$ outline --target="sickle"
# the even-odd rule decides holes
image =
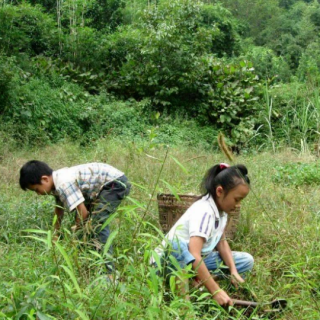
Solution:
[[[283,299],[276,299],[270,302],[264,303],[260,303],[252,301],[247,301],[234,299],[232,300],[234,304],[235,305],[236,305],[248,307],[268,306],[270,306],[271,307],[273,311],[281,311],[286,308],[287,304],[287,300]]]

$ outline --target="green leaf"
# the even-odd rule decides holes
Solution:
[[[245,91],[246,92],[249,94],[253,91],[253,87],[248,87],[250,88],[246,88]]]
[[[140,233],[137,235],[142,237],[142,239],[146,240],[147,238],[151,238],[155,240],[158,240],[159,239],[158,236],[147,233]]]
[[[72,281],[74,285],[74,287],[80,296],[82,296],[82,293],[78,283],[74,274],[72,270],[70,270],[67,266],[61,265],[61,266],[69,276]]]
[[[109,236],[107,241],[105,245],[104,244],[103,255],[107,255],[106,254],[108,251],[110,247],[111,246],[114,239],[118,233],[118,230],[114,230]]]
[[[108,218],[103,224],[100,229],[101,230],[103,230],[106,226],[110,224],[110,222],[116,218],[118,214],[116,213],[113,214],[108,217]]]
[[[90,320],[88,316],[83,312],[79,310],[75,310],[75,312],[79,315],[81,319],[86,320]]]
[[[48,231],[47,240],[47,245],[49,249],[52,248],[52,231],[50,230]]]
[[[131,184],[135,186],[136,187],[141,188],[139,189],[143,190],[147,191],[147,188],[144,186],[139,184],[132,181]]]
[[[29,110],[25,110],[21,112],[21,115],[25,116],[29,118],[32,117],[32,114]]]
[[[25,232],[36,233],[42,234],[46,234],[49,232],[47,231],[36,229],[26,229],[21,231]]]
[[[205,299],[210,296],[212,295],[208,292],[201,294],[197,299],[197,301],[200,301]]]
[[[135,204],[138,208],[145,208],[145,204],[141,202],[140,202],[137,200],[128,196],[125,198]]]
[[[184,173],[189,174],[187,170],[175,157],[171,156],[171,157],[178,165],[182,170]]]
[[[170,191],[175,197],[177,199],[180,201],[180,198],[175,188],[169,184],[169,183],[162,179],[160,180],[167,186]]]
[[[39,311],[38,310],[36,314],[39,319],[40,320],[50,320],[55,319],[54,317],[47,315]]]
[[[158,254],[154,251],[152,251],[152,256],[155,261],[156,264],[160,272],[162,272],[162,267],[161,260]]]
[[[72,271],[73,273],[73,268],[70,260],[66,252],[62,246],[57,242],[55,242],[55,245],[58,249],[62,255],[67,264]]]
[[[145,153],[146,156],[152,159],[154,159],[158,161],[163,161],[163,160],[155,157],[151,155]]]
[[[175,276],[171,276],[169,282],[171,291],[174,293],[175,293],[176,289],[176,285]]]
[[[33,236],[22,236],[25,238],[30,238],[44,243],[47,244],[47,240],[45,239]]]

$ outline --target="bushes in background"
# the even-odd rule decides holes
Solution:
[[[134,119],[141,118],[140,101],[150,101],[143,108],[143,116],[147,120],[154,111],[196,119],[201,125],[212,126],[215,131],[223,129],[234,143],[242,142],[250,136],[257,118],[256,101],[259,95],[259,82],[251,65],[244,62],[232,63],[229,57],[240,49],[236,22],[228,11],[220,6],[205,5],[188,0],[164,1],[156,5],[151,4],[132,24],[118,28],[115,32],[107,33],[101,28],[91,28],[95,23],[86,19],[86,14],[93,11],[95,6],[74,7],[63,4],[55,18],[41,9],[25,3],[17,6],[6,5],[0,9],[0,16],[4,17],[0,25],[3,37],[2,48],[4,62],[11,55],[15,55],[14,87],[2,85],[4,111],[3,120],[14,125],[15,136],[21,140],[34,141],[57,141],[66,136],[73,138],[101,136],[107,133],[136,135],[144,131],[130,119],[112,127],[109,119],[123,117]],[[102,101],[100,97],[105,90],[114,99],[109,101]],[[127,104],[119,101],[130,100]],[[65,21],[69,15],[69,24]]]
[[[220,4],[206,4],[189,0],[163,0],[157,3],[140,1],[134,4],[120,1],[58,2],[46,1],[41,8],[39,1],[30,1],[34,6],[24,2],[20,4],[4,4],[0,9],[0,106],[1,126],[16,138],[29,143],[57,141],[68,137],[74,139],[80,138],[87,142],[109,134],[138,137],[143,135],[152,123],[152,115],[158,112],[169,117],[184,132],[181,118],[194,125],[195,130],[215,132],[223,131],[232,144],[245,145],[258,134],[300,143],[301,139],[315,139],[319,121],[318,98],[311,99],[305,86],[304,93],[295,97],[292,86],[282,85],[286,81],[307,81],[309,88],[316,88],[319,81],[317,53],[319,49],[316,40],[318,27],[319,4],[294,3],[286,9],[281,8],[272,19],[273,26],[266,22],[266,12],[259,12],[257,5],[261,0],[253,1],[249,11],[251,20],[261,13],[265,26],[264,31],[259,24],[249,26],[241,20],[243,11],[238,12],[239,20]],[[158,125],[164,140],[171,140],[177,132],[161,115]],[[271,90],[272,104],[261,99],[261,85],[265,80],[272,85],[277,83],[278,87]],[[312,110],[309,131],[299,115],[307,115],[303,110]],[[222,1],[235,11],[234,3]],[[276,29],[280,37],[269,38]],[[244,40],[241,36],[249,34],[254,38]],[[276,1],[272,1],[272,8],[278,7]],[[239,0],[237,6],[244,2]]]

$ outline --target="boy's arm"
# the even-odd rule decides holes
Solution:
[[[212,295],[215,300],[221,305],[231,305],[233,304],[231,299],[226,292],[220,289],[219,285],[215,282],[205,264],[201,256],[201,252],[205,239],[199,236],[195,236],[190,238],[189,246],[189,250],[195,259],[195,260],[192,264],[194,270],[196,270],[197,277],[205,286]]]
[[[58,206],[56,206],[54,210],[55,214],[57,217],[57,219],[54,225],[55,231],[58,232],[59,232],[63,218],[64,214],[64,209],[62,207]]]
[[[237,270],[233,259],[231,250],[226,238],[224,233],[221,239],[217,245],[216,248],[225,264],[229,267],[230,273],[232,278],[231,279],[232,283],[236,285],[238,281],[238,283],[243,283],[244,281],[242,277],[239,274]]]
[[[80,228],[84,221],[88,218],[89,214],[89,212],[86,207],[84,203],[80,203],[76,208],[77,213],[76,215],[75,222],[75,226],[72,228],[78,229]]]

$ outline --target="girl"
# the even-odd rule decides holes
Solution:
[[[218,270],[222,262],[226,265],[231,276],[231,280],[233,284],[244,282],[244,279],[239,275],[251,270],[253,266],[253,258],[249,253],[235,252],[231,252],[229,245],[225,237],[224,232],[227,222],[227,214],[239,206],[242,200],[246,197],[249,192],[249,181],[247,168],[243,165],[230,166],[226,164],[222,163],[210,168],[204,178],[202,186],[204,190],[202,198],[194,203],[175,224],[166,236],[161,249],[160,246],[155,250],[162,259],[168,254],[174,257],[182,269],[191,263],[198,282],[204,285],[211,294],[214,300],[221,305],[225,306],[232,305],[232,301],[226,292],[221,289],[210,273],[214,271],[220,275],[222,270]],[[173,250],[168,253],[168,249],[162,249],[169,242]]]

